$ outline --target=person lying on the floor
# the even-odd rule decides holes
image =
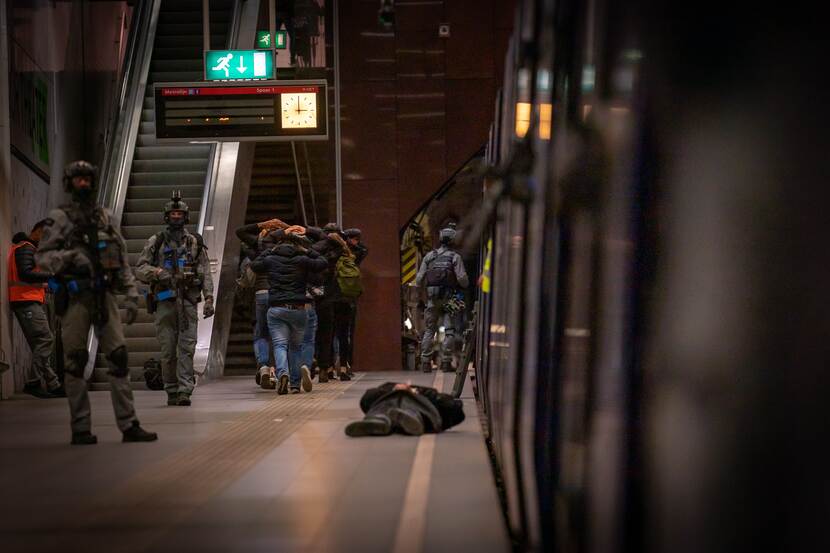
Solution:
[[[455,426],[464,420],[463,404],[461,400],[440,392],[433,388],[402,383],[389,383],[367,390],[361,398],[360,405],[365,415],[364,420],[351,422],[345,429],[345,433],[350,437],[388,435],[394,432],[417,436],[427,432],[437,433]]]

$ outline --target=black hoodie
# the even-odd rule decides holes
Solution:
[[[310,301],[306,295],[306,287],[309,281],[313,279],[316,274],[326,269],[327,261],[315,251],[310,249],[306,251],[300,249],[292,244],[282,243],[266,251],[251,264],[251,269],[256,273],[267,273],[269,284],[269,305],[273,306],[287,304],[303,304]]]

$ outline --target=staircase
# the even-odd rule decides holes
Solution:
[[[184,200],[190,208],[190,231],[196,231],[209,161],[211,145],[167,144],[156,144],[155,135],[153,82],[183,82],[203,80],[203,49],[202,0],[163,0],[160,9],[147,86],[145,93],[140,125],[122,218],[121,229],[127,244],[130,262],[134,266],[147,239],[164,227],[163,208],[174,190],[181,190]],[[137,320],[133,325],[124,327],[129,357],[131,380],[143,383],[143,363],[152,357],[160,360],[160,348],[156,336],[152,315],[148,314],[142,298]],[[210,0],[211,49],[226,48],[234,0]],[[92,379],[93,390],[107,387],[106,373],[108,369],[103,355],[99,351]]]

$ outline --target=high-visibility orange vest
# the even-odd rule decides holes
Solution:
[[[45,289],[42,284],[35,283],[35,284],[19,281],[15,255],[16,250],[25,245],[35,246],[29,242],[24,241],[13,245],[9,253],[8,262],[9,294],[9,302],[33,301],[45,303]]]

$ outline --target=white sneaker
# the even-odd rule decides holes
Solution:
[[[306,392],[310,392],[312,389],[312,381],[311,374],[309,369],[305,364],[300,367],[302,383],[302,389]]]

